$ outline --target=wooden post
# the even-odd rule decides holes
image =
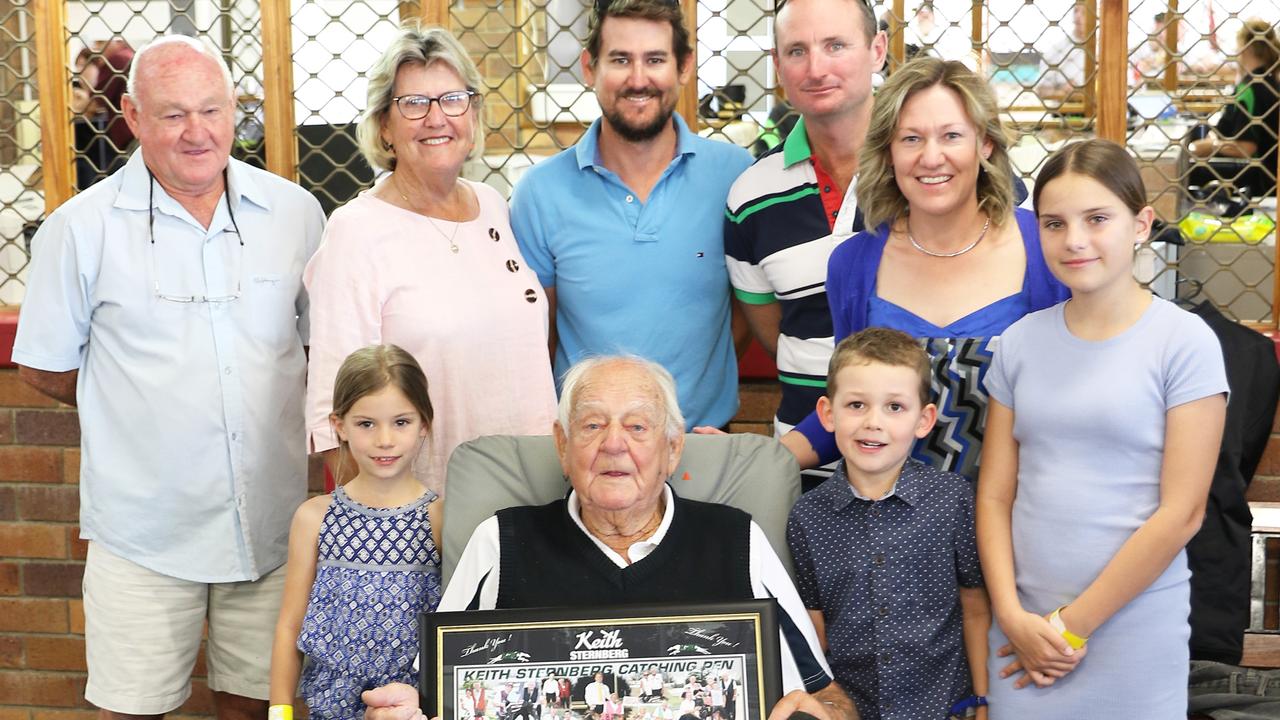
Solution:
[[[293,69],[291,35],[290,0],[263,0],[261,4],[261,33],[263,52],[264,141],[266,152],[266,166],[269,171],[292,181],[297,181],[298,151],[295,133]]]
[[[1124,145],[1126,138],[1127,106],[1127,48],[1128,0],[1109,0],[1101,4],[1100,27],[1101,31],[1097,88],[1098,113],[1096,126],[1098,136]]]
[[[891,71],[895,69],[905,61],[905,15],[904,0],[894,0],[888,20],[889,48],[888,66]]]
[[[981,55],[984,44],[983,37],[983,21],[982,12],[984,4],[982,0],[973,0],[971,10],[971,51],[979,55]]]
[[[676,110],[685,121],[692,132],[697,133],[699,129],[698,107],[699,101],[697,75],[698,62],[697,53],[697,0],[681,0],[681,6],[686,25],[689,30],[691,46],[695,49],[690,61],[694,64],[694,70],[688,83],[684,85],[678,98]]]
[[[67,41],[65,35],[65,0],[32,0],[33,12],[41,136],[43,182],[46,216],[73,195],[74,159],[71,123],[69,81],[67,75],[69,64]]]
[[[1096,118],[1097,106],[1097,80],[1098,28],[1099,30],[1097,7],[1095,0],[1081,0],[1084,9],[1085,51],[1085,64],[1084,71],[1085,85],[1083,89],[1084,97],[1084,118]]]
[[[1165,33],[1166,56],[1168,60],[1164,70],[1163,82],[1165,91],[1171,94],[1177,94],[1179,83],[1179,29],[1181,22],[1181,18],[1178,12],[1178,0],[1168,0],[1168,8],[1166,16],[1167,22]]]
[[[427,24],[437,26],[444,28],[450,28],[450,23],[449,0],[422,0],[420,8],[422,21]]]

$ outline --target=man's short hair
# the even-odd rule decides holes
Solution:
[[[209,58],[215,63],[225,83],[229,98],[234,98],[234,85],[230,72],[222,55],[207,39],[174,34],[157,37],[135,52],[129,68],[126,91],[135,106],[141,107],[137,85],[139,69],[145,62],[146,55],[153,50],[173,45],[184,45]]]
[[[869,45],[877,33],[882,29],[876,18],[873,8],[868,0],[849,0],[856,8],[855,13],[860,17],[864,36]],[[776,0],[775,7],[775,18],[782,13],[783,9],[788,5],[791,0]]]
[[[684,433],[685,421],[679,406],[675,380],[671,374],[660,364],[635,355],[592,356],[576,363],[565,373],[561,386],[561,393],[558,405],[558,422],[567,437],[571,435],[571,422],[578,394],[583,384],[593,372],[604,366],[614,364],[630,365],[644,372],[657,390],[657,399],[664,405],[665,422],[664,427],[667,438],[672,439]]]
[[[601,36],[603,20],[609,17],[642,19],[659,22],[667,22],[672,27],[673,50],[678,62],[678,67],[683,69],[687,61],[692,58],[693,52],[689,30],[685,25],[682,9],[678,0],[595,0],[590,17],[586,47],[592,68],[597,66],[601,47]]]
[[[876,363],[914,370],[919,376],[919,396],[922,407],[932,401],[930,357],[917,339],[901,331],[880,327],[871,327],[847,337],[838,344],[830,360],[827,381],[827,398],[834,398],[837,388],[837,376],[839,371],[849,366]]]

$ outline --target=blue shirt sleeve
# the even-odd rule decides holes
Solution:
[[[16,364],[50,372],[64,372],[79,368],[83,350],[88,340],[101,247],[79,242],[69,220],[69,212],[53,214],[42,226],[32,241],[32,258],[12,356]]]
[[[549,239],[537,200],[537,193],[531,186],[537,175],[532,169],[516,186],[510,202],[510,222],[522,256],[526,263],[536,274],[543,288],[555,287],[556,282],[556,268],[554,256],[549,246]]]
[[[1185,329],[1174,338],[1166,362],[1165,385],[1165,403],[1166,409],[1228,391],[1222,348],[1218,338],[1202,319],[1188,313],[1183,322]]]

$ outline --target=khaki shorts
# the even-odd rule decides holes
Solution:
[[[196,660],[206,619],[208,623],[208,685],[212,690],[264,700],[269,696],[269,671],[272,642],[284,584],[284,566],[254,582],[200,583],[177,579],[151,571],[114,554],[96,542],[90,542],[83,581],[88,677],[85,698],[99,708],[127,714],[162,714],[178,708],[191,695],[190,676]]]

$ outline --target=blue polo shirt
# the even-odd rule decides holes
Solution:
[[[517,185],[511,201],[511,223],[523,256],[544,287],[556,290],[558,343],[554,362],[557,385],[572,363],[590,355],[632,353],[662,363],[676,379],[680,404],[688,425],[725,426],[734,415],[738,404],[736,360],[730,330],[730,285],[725,263],[723,239],[723,209],[731,184],[752,162],[747,151],[727,143],[700,138],[676,115],[677,152],[645,202],[641,202],[619,177],[601,164],[598,147],[601,120],[596,120],[576,145],[532,167]]]
[[[945,719],[952,704],[972,694],[972,686],[963,637],[959,588],[982,585],[974,525],[974,487],[967,479],[908,458],[892,491],[878,501],[862,497],[849,482],[842,460],[831,478],[801,497],[790,513],[786,536],[794,560],[798,590],[806,608],[823,612],[830,665],[837,682],[850,694],[863,720]]]

